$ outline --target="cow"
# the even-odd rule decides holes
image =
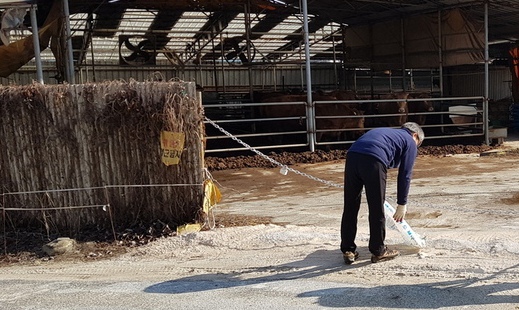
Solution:
[[[274,144],[293,143],[304,143],[308,140],[300,134],[283,134],[283,132],[301,132],[307,130],[306,117],[307,114],[306,109],[307,96],[296,94],[282,94],[276,93],[271,96],[264,94],[261,99],[260,103],[282,103],[297,102],[297,104],[283,104],[263,105],[257,107],[257,116],[260,118],[274,119],[271,121],[261,121],[256,126],[258,132],[265,133],[274,133],[266,137]],[[317,98],[324,100],[336,100],[336,97],[323,97],[316,95]],[[284,118],[291,118],[289,119],[282,119]]]
[[[285,104],[287,105],[264,106],[260,106],[260,116],[271,117],[291,117],[298,116],[302,118],[306,116],[306,104],[297,104],[291,105]],[[307,103],[307,95],[287,94],[281,94],[277,93],[272,96],[264,96],[261,101],[263,103],[281,103],[290,102]],[[328,95],[318,94],[312,94],[313,101],[335,101],[336,97]],[[303,121],[299,120],[300,125],[303,125]]]
[[[364,133],[364,121],[363,112],[355,108],[351,108],[347,103],[337,103],[324,103],[316,104],[316,139],[318,142],[329,141],[340,141],[342,138],[348,140],[357,138]],[[353,129],[351,130],[344,130],[346,129]]]
[[[379,102],[376,104],[377,108],[377,113],[380,115],[393,114],[390,116],[382,116],[377,119],[379,124],[383,126],[391,127],[395,127],[400,126],[406,122],[408,117],[408,105],[407,101],[409,94],[405,92],[401,92],[399,93],[393,93],[386,95],[381,95],[379,99],[399,99],[395,101]]]
[[[295,105],[284,104],[286,105],[264,106],[260,106],[260,115],[268,117],[287,117],[300,116],[301,118],[306,116],[306,105],[300,104]],[[260,102],[265,103],[272,103],[301,102],[307,103],[307,95],[289,94],[282,94],[276,93],[272,96],[264,95]],[[312,97],[313,101],[333,101],[337,100],[336,97],[324,94],[313,94]]]
[[[288,105],[259,106],[259,116],[266,118],[299,117],[297,120],[290,120],[280,121],[276,123],[276,131],[285,131],[306,130],[306,105],[302,104]],[[360,116],[362,111],[350,107],[346,103],[330,102],[331,101],[337,101],[336,97],[328,94],[316,93],[312,95],[313,101],[329,101],[325,103],[316,104],[315,111],[316,116]],[[328,118],[316,119],[316,126],[320,129],[335,129],[358,128],[363,131],[364,126],[364,119],[359,117],[353,118]],[[302,102],[307,102],[307,95],[290,95],[279,95],[265,98],[261,101],[265,103]],[[329,140],[339,140],[341,136],[341,132],[329,131],[331,132],[321,132],[317,134],[318,141]],[[354,134],[360,134],[356,130]]]
[[[329,93],[329,95],[335,96],[338,100],[354,100],[358,99],[356,92],[351,90],[334,90]]]
[[[268,91],[264,90],[260,91],[254,91],[252,97],[255,103],[256,102],[268,102],[265,100],[270,100],[270,98],[275,97],[279,97],[291,95],[300,95],[304,94],[300,91],[296,89],[291,89],[287,90],[276,90]]]
[[[408,110],[410,114],[408,118],[409,121],[415,122],[420,125],[425,125],[427,115],[423,114],[416,115],[412,115],[411,113],[418,113],[433,112],[434,110],[433,103],[426,99],[431,97],[427,94],[423,93],[417,93],[413,94],[410,94],[409,99],[425,99],[422,101],[412,101],[408,102]]]
[[[352,100],[358,100],[359,98],[356,93],[355,91],[349,90],[334,90],[328,94],[337,98],[337,100],[345,101]],[[350,108],[354,108],[360,110],[361,110],[361,106],[359,102],[347,102],[347,103]]]

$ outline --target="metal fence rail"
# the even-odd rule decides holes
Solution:
[[[288,150],[286,149],[311,150],[315,148],[327,148],[340,145],[347,146],[355,141],[354,132],[361,132],[378,127],[377,120],[402,115],[398,113],[379,114],[372,107],[380,103],[402,101],[401,99],[379,99],[375,100],[355,100],[315,101],[309,106],[315,116],[312,120],[315,130],[310,132],[307,120],[307,102],[280,102],[258,103],[245,102],[241,103],[228,103],[222,102],[203,105],[206,117],[223,128],[229,134],[225,134],[205,120],[207,142],[206,153],[215,153],[241,151],[248,149],[237,143],[229,135],[236,137],[257,149]],[[435,111],[413,112],[407,112],[406,117],[419,116],[426,116],[426,122],[421,125],[426,134],[426,139],[444,139],[476,137],[481,137],[482,142],[488,141],[488,119],[486,103],[483,97],[452,97],[448,98],[432,98],[406,99],[408,105],[426,100],[432,102]],[[349,106],[355,106],[364,114],[350,115],[343,115],[339,112],[328,115],[322,115],[319,108],[332,105],[345,104]],[[325,128],[319,124],[325,121],[340,124],[333,128]],[[355,124],[357,119],[364,119],[366,126],[344,126],[344,124]],[[315,141],[312,146],[309,141]]]

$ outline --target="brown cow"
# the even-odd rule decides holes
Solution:
[[[288,94],[286,95],[277,95],[269,97],[265,96],[261,102],[266,103],[275,103],[296,102],[299,104],[286,104],[263,106],[258,106],[259,117],[264,118],[271,118],[275,119],[280,118],[293,118],[295,119],[285,120],[280,119],[275,121],[262,122],[258,125],[258,129],[263,132],[273,132],[277,133],[286,132],[303,131],[307,131],[306,116],[306,107],[307,95],[302,95]],[[302,143],[301,139],[301,135],[276,135],[267,137],[277,143],[291,143],[295,142]],[[313,100],[326,101],[336,100],[336,97],[317,94],[313,94]]]
[[[334,96],[339,100],[353,100],[358,99],[355,91],[349,90],[335,90],[331,92],[330,91],[330,95]]]
[[[420,93],[418,94],[410,94],[409,99],[425,99],[422,101],[414,101],[408,102],[408,107],[409,113],[416,113],[433,112],[434,110],[433,103],[425,98],[430,98],[429,94]],[[420,125],[425,125],[427,115],[423,114],[419,115],[409,115],[408,120],[416,123]]]
[[[328,94],[337,98],[337,100],[346,100],[344,101],[351,100],[358,100],[359,98],[356,93],[355,91],[349,90],[334,90]],[[347,103],[350,108],[354,108],[359,110],[361,109],[360,104],[361,103],[355,102],[351,103],[349,102]]]
[[[259,107],[260,117],[270,118],[293,117],[299,117],[298,120],[279,122],[276,126],[277,131],[289,131],[306,129],[306,122],[304,119],[306,116],[306,105],[300,104],[296,105],[286,105],[264,106]],[[342,118],[316,119],[316,126],[320,129],[339,129],[339,131],[321,132],[317,134],[317,141],[328,140],[339,140],[341,133],[340,129],[353,128],[359,128],[359,131],[363,131],[364,125],[364,118]],[[317,116],[358,116],[362,114],[359,110],[350,108],[347,103],[322,103],[316,104],[315,112]],[[306,102],[308,96],[304,95],[283,95],[264,98],[262,102],[268,103],[283,102]],[[330,95],[317,93],[312,95],[313,101],[337,101],[336,97]],[[355,129],[354,134],[358,135],[360,133]]]
[[[355,139],[364,133],[364,117],[360,117],[364,113],[356,108],[352,108],[346,103],[321,103],[316,105],[316,139],[318,142],[327,141],[338,141],[342,138],[347,139]],[[333,131],[318,131],[320,130],[335,130]],[[329,118],[318,118],[320,117],[331,117]],[[351,130],[343,130],[345,129],[353,129]]]
[[[265,106],[260,106],[260,114],[265,117],[291,117],[298,116],[302,118],[306,116],[306,104],[290,104],[285,105]],[[308,97],[305,95],[288,94],[284,95],[275,94],[274,96],[265,96],[260,102],[267,103],[272,103],[297,102],[301,102],[306,103]],[[336,97],[328,95],[312,94],[313,101],[335,101]]]
[[[398,93],[392,93],[388,95],[383,95],[379,97],[382,99],[400,99],[396,101],[381,102],[377,104],[378,108],[377,109],[379,115],[388,114],[399,114],[397,115],[387,116],[383,116],[378,119],[379,123],[383,126],[394,127],[400,126],[406,122],[407,122],[408,112],[408,105],[407,101],[409,94],[405,92]]]

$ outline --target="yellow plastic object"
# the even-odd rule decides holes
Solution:
[[[187,225],[178,226],[177,229],[177,235],[182,235],[197,232],[201,231],[202,227],[202,225],[200,224],[185,224]]]
[[[179,164],[180,160],[180,157],[184,147],[185,134],[184,133],[165,131],[161,132],[160,140],[162,151],[162,162],[167,166]]]
[[[204,193],[203,212],[207,214],[208,214],[212,207],[221,201],[222,196],[220,191],[217,186],[216,186],[212,180],[208,179],[208,180],[204,181]]]

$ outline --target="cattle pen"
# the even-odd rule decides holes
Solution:
[[[405,116],[405,120],[414,121],[418,115],[426,119],[421,125],[426,133],[426,142],[469,138],[475,143],[493,142],[502,137],[493,134],[493,129],[489,125],[486,103],[483,97],[422,98],[414,98],[404,99],[408,108],[402,113],[379,114],[377,105],[397,102],[402,99],[351,100],[315,101],[310,105],[303,101],[295,102],[205,102],[203,106],[206,115],[211,121],[225,129],[225,133],[206,122],[207,147],[206,153],[238,152],[245,151],[250,147],[269,150],[303,150],[324,149],[336,147],[346,147],[353,142],[364,132],[370,129],[383,126],[381,121],[391,118]],[[347,106],[355,106],[360,113],[349,114],[337,112],[325,114],[332,109],[337,109],[337,104],[343,104],[343,108]],[[431,111],[410,112],[412,106],[417,105],[426,99],[435,108]],[[394,123],[387,127],[400,127],[400,123]],[[275,112],[281,110],[286,113]]]

